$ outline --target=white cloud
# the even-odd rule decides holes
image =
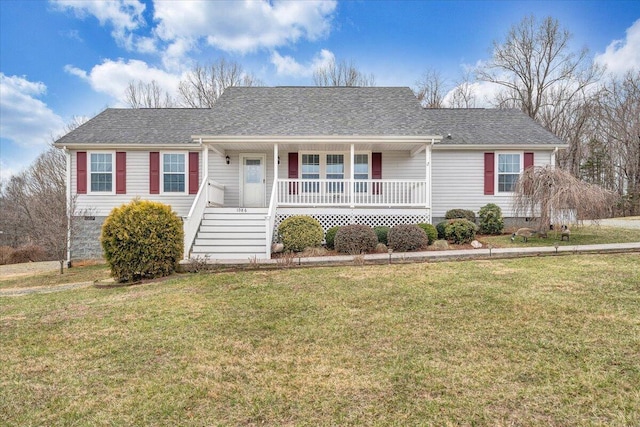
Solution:
[[[60,134],[64,127],[64,120],[52,111],[44,102],[37,98],[46,93],[46,86],[41,82],[32,82],[23,77],[15,76],[8,76],[0,73],[0,125],[0,133],[1,137],[23,147],[43,147],[52,142],[52,136]]]
[[[126,89],[130,81],[141,81],[145,83],[149,83],[154,79],[159,86],[170,94],[175,95],[181,76],[169,73],[158,68],[150,67],[146,62],[138,60],[127,60],[119,59],[115,61],[111,60],[106,60],[102,63],[93,67],[89,72],[70,65],[65,66],[65,71],[71,74],[79,77],[88,82],[94,90],[108,95],[115,99],[120,105],[124,106],[124,97]]]
[[[105,26],[109,25],[113,27],[112,35],[116,41],[128,49],[132,50],[138,47],[138,37],[131,32],[147,25],[142,14],[147,6],[139,0],[90,1],[63,0],[51,0],[49,1],[61,10],[72,10],[79,18],[83,19],[89,15],[93,16],[99,21],[100,25]]]
[[[178,2],[166,1],[157,1],[154,5],[154,19],[159,22],[154,32],[158,38],[168,44],[167,55],[183,55],[186,48],[190,49],[201,41],[224,51],[246,53],[262,48],[273,48],[297,42],[301,39],[315,40],[327,34],[330,29],[331,16],[336,7],[336,1],[292,1],[272,0],[273,1],[182,1]]]
[[[640,19],[637,19],[626,31],[626,38],[622,40],[615,40],[608,45],[604,53],[597,54],[594,61],[598,64],[606,66],[608,71],[614,74],[620,75],[632,69],[640,69]]]
[[[305,65],[299,63],[292,56],[282,56],[276,51],[273,52],[271,56],[271,61],[276,67],[277,74],[298,77],[307,77],[312,75],[317,68],[327,65],[333,61],[335,61],[335,56],[330,50],[322,49],[311,61]]]

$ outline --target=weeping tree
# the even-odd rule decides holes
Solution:
[[[566,171],[549,166],[544,167],[530,167],[522,173],[515,186],[513,204],[514,212],[517,217],[530,217],[539,218],[539,231],[548,230],[551,224],[565,225],[568,211],[578,221],[608,217],[618,196],[614,193],[599,186],[581,181]]]

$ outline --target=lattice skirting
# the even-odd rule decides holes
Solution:
[[[310,216],[319,221],[325,233],[330,228],[336,226],[342,226],[354,224],[359,224],[373,226],[385,226],[392,227],[396,225],[405,224],[430,223],[430,214],[428,210],[424,209],[397,210],[393,212],[384,211],[378,212],[371,210],[363,211],[356,209],[340,209],[333,213],[327,213],[315,211],[312,209],[302,211],[292,212],[288,210],[284,212],[276,211],[274,237],[277,237],[277,229],[280,223],[287,218],[296,215],[305,215]]]

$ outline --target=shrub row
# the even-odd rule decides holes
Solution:
[[[0,265],[44,261],[51,258],[47,256],[47,255],[45,250],[40,246],[36,245],[28,245],[15,248],[8,246],[4,246],[0,247]]]

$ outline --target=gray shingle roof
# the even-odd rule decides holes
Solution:
[[[532,144],[562,146],[564,142],[519,110],[513,109],[425,109],[424,113],[430,123],[436,123],[440,135],[444,137],[437,145],[481,144],[510,145]],[[451,134],[451,139],[447,138],[447,134]]]
[[[211,114],[211,109],[160,108],[162,109],[107,109],[79,127],[56,141],[56,145],[61,145],[78,143],[83,144],[91,143],[104,144],[124,144],[141,143],[176,144],[192,142],[191,137],[209,118]]]
[[[420,105],[409,87],[234,87],[226,90],[212,110],[212,115],[207,127],[203,128],[203,134],[222,136],[241,136],[368,136],[373,135],[396,136],[410,136],[433,135],[432,130],[426,121]]]

